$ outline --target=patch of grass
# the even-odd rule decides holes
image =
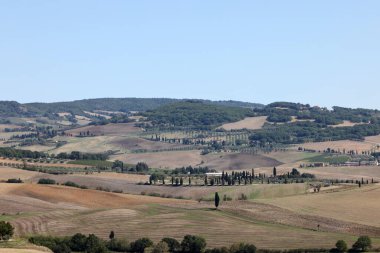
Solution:
[[[76,160],[74,161],[69,161],[68,164],[84,165],[96,167],[107,167],[111,168],[113,164],[114,163],[109,161],[95,160]]]
[[[230,186],[218,187],[217,192],[218,190],[219,195],[223,197],[225,195],[234,200],[238,200],[244,194],[247,198],[247,200],[264,199],[269,199],[273,198],[305,194],[307,190],[307,184],[298,183],[288,184],[268,184],[257,184],[242,186]],[[214,201],[214,192],[203,197],[202,198],[203,201]]]
[[[0,215],[0,221],[4,221],[9,222],[16,219],[26,217],[30,217],[40,213],[32,212],[21,212],[23,213],[12,214],[4,213]]]
[[[327,154],[321,154],[321,155],[314,157],[308,159],[309,162],[320,162],[332,164],[341,164],[346,162],[350,160],[350,157],[346,155]]]

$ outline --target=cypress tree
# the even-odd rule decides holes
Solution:
[[[220,200],[218,193],[219,192],[215,192],[215,198],[214,198],[216,210],[218,208]]]

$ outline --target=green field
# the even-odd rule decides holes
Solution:
[[[70,164],[85,165],[89,166],[98,167],[107,167],[111,168],[113,164],[114,163],[109,161],[95,160],[77,160],[75,161],[71,161],[67,163]]]
[[[320,162],[332,164],[341,164],[346,162],[350,160],[350,157],[346,155],[340,155],[326,154],[322,154],[315,157],[308,159],[309,162]]]

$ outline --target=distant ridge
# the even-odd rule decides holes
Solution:
[[[43,102],[29,103],[22,104],[15,101],[0,101],[0,116],[5,117],[28,116],[35,116],[54,113],[65,112],[69,112],[78,115],[84,115],[86,111],[102,110],[107,111],[120,111],[124,112],[133,111],[143,111],[152,110],[164,105],[177,102],[189,100],[201,101],[206,104],[213,104],[225,106],[249,108],[253,109],[258,108],[263,108],[264,105],[257,103],[253,103],[228,100],[230,101],[217,101],[197,99],[182,99],[160,98],[97,98],[93,99],[87,99],[65,102],[41,103]]]

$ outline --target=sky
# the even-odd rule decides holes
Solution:
[[[350,107],[380,108],[380,1],[321,0],[315,1],[274,0],[260,1],[189,0],[185,1],[147,0],[54,0],[1,0],[0,5],[0,100],[13,100],[21,102],[41,102],[68,101],[87,98],[112,97],[149,97],[198,98],[216,100],[236,100],[268,104],[275,101],[299,102],[329,107],[335,105]]]

